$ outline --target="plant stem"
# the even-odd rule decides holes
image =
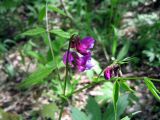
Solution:
[[[66,92],[67,82],[69,69],[69,65],[68,61],[70,49],[72,37],[71,36],[69,43],[69,45],[67,51],[66,64],[66,72],[64,84],[63,95],[66,96]],[[62,102],[62,106],[60,111],[59,118],[58,120],[61,120],[62,115],[64,107],[64,105],[65,101],[63,100]]]
[[[46,23],[46,29],[48,40],[51,53],[53,60],[55,63],[58,74],[57,73],[59,81],[61,86],[61,88],[63,88],[62,85],[60,76],[59,72],[60,73],[57,65],[53,51],[51,40],[50,33],[49,32],[49,28],[48,15],[48,4],[46,1],[46,21],[45,19]]]
[[[74,91],[73,93],[72,91],[72,94],[67,95],[70,96],[76,93],[78,93],[85,89],[87,89],[94,86],[94,85],[99,84],[105,82],[107,82],[107,80],[100,80],[102,81],[94,82],[83,87],[79,89]],[[144,79],[144,77],[117,77],[119,78],[115,78],[119,80],[125,80],[123,81],[130,80],[135,80],[140,79]],[[149,78],[151,81],[160,82],[160,80],[159,79]],[[104,71],[102,71],[97,78],[97,80],[100,76],[100,74]],[[110,79],[110,81],[114,80],[114,78],[112,79]]]
[[[64,105],[61,106],[63,107],[61,107],[59,116],[58,120],[61,120],[62,115],[64,107]]]
[[[69,19],[74,23],[75,23],[75,22],[72,16],[68,11],[65,6],[66,6],[63,0],[60,0],[60,2],[64,10],[64,11]]]
[[[66,70],[65,81],[64,85],[63,94],[65,96],[66,89],[68,76],[69,69],[69,65],[68,61],[69,55],[70,50],[71,42],[72,37],[71,36],[69,43],[69,45],[67,51],[67,56],[66,60],[67,58],[66,63]]]
[[[107,80],[101,80],[103,81],[94,82],[83,87],[79,89],[74,91],[70,94],[67,95],[67,97],[68,97],[76,93],[78,93],[85,89],[87,89],[97,84],[98,82],[98,84],[101,83],[105,82]],[[97,81],[98,80],[103,71],[104,70],[102,70],[97,77]]]
[[[131,77],[121,77],[117,79],[127,80],[131,80],[144,79],[144,77],[135,77],[129,76]],[[149,78],[151,81],[160,82],[160,79],[150,78]]]

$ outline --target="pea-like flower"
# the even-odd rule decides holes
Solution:
[[[104,75],[105,79],[109,80],[112,76],[112,72],[113,70],[111,66],[108,66],[104,71]]]
[[[91,49],[93,48],[95,40],[91,37],[86,37],[81,40],[78,36],[74,36],[71,41],[71,48],[76,48],[73,50],[69,51],[68,56],[68,62],[71,67],[74,68],[79,71],[82,72],[86,70],[87,70],[91,69],[94,65],[91,58]],[[67,61],[67,52],[66,52],[63,57],[63,61],[65,65]]]
[[[104,73],[104,75],[105,79],[109,80],[110,79],[113,77],[121,76],[121,71],[119,69],[119,65],[115,64],[110,66],[109,66],[105,68]]]
[[[69,52],[68,55],[68,62],[71,67],[74,68],[80,72],[84,72],[83,71],[91,69],[94,65],[91,59],[91,56],[90,55],[82,56],[81,57],[75,52]],[[63,61],[66,65],[67,59],[67,52],[66,52],[63,57]]]
[[[90,50],[93,48],[95,40],[91,37],[86,37],[81,40],[80,39],[79,37],[75,37],[72,41],[71,43],[71,47],[76,49],[79,53],[83,55],[87,55],[90,54]]]

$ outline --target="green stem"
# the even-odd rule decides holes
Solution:
[[[70,94],[67,95],[70,96],[76,93],[78,93],[85,89],[87,89],[94,86],[95,85],[105,82],[107,82],[107,80],[100,80],[102,81],[94,82],[83,87],[77,90],[76,90]],[[121,80],[125,80],[126,81],[127,80],[131,80],[144,79],[144,77],[119,77],[115,79]],[[160,82],[160,80],[159,79],[149,78],[151,81]],[[100,74],[104,71],[102,71],[97,78],[97,80],[100,76]],[[110,79],[110,81],[114,80],[114,78],[112,79]]]
[[[58,74],[58,78],[60,82],[61,87],[62,89],[62,85],[60,76],[59,72],[60,73],[57,65],[53,51],[51,40],[50,33],[49,32],[49,28],[48,15],[48,4],[46,1],[46,21],[45,19],[46,23],[46,29],[48,40],[51,53],[53,60],[55,63]]]
[[[146,77],[135,77],[129,76],[131,77],[120,77],[117,79],[128,80],[135,80],[140,79],[141,80],[145,78]],[[150,78],[149,78],[151,81],[160,82],[160,79]]]
[[[61,120],[62,115],[64,107],[64,105],[61,106],[63,107],[61,107],[59,116],[58,120]]]
[[[67,56],[66,60],[67,58],[66,63],[66,70],[65,81],[64,85],[63,94],[65,96],[66,89],[68,76],[69,69],[69,65],[68,61],[69,55],[70,50],[71,42],[72,37],[71,36],[69,43],[69,45],[67,51]]]
[[[85,89],[87,89],[97,84],[98,82],[98,84],[101,83],[105,82],[107,80],[104,80],[100,81],[94,82],[83,87],[79,89],[74,91],[70,94],[67,95],[67,97],[69,97],[76,93],[78,93]],[[104,70],[102,70],[97,77],[97,81],[98,80],[100,76]]]
[[[63,95],[66,96],[66,92],[67,82],[69,69],[69,65],[68,61],[70,49],[72,37],[71,36],[69,43],[69,45],[67,51],[66,64],[66,72],[64,84]],[[62,104],[61,111],[60,109],[59,119],[57,120],[61,120],[62,115],[64,107],[65,100],[63,98]]]

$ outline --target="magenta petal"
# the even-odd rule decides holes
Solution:
[[[90,49],[93,48],[95,40],[91,37],[86,37],[82,39],[76,46],[77,51],[81,54],[84,55],[86,55],[90,53]]]
[[[88,49],[89,49],[93,48],[95,40],[91,37],[87,37],[83,38],[80,42],[82,44]]]
[[[93,66],[91,63],[91,56],[89,55],[85,55],[87,56],[79,57],[78,55],[73,57],[75,57],[75,64],[78,71],[82,72],[89,69]]]
[[[112,76],[112,68],[110,66],[106,68],[104,72],[104,76],[107,80],[111,78]]]
[[[73,65],[72,61],[73,62],[74,61],[73,52],[69,52],[68,57],[68,62],[72,67]],[[65,65],[67,61],[67,53],[66,51],[63,57],[63,61]]]
[[[84,70],[86,69],[85,66],[77,66],[77,70],[80,72],[86,71]]]

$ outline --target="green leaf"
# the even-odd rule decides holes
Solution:
[[[150,79],[145,77],[144,80],[145,83],[148,88],[155,98],[160,101],[160,96],[158,94],[159,92],[154,85],[150,80]],[[157,92],[158,92],[158,93],[157,94]]]
[[[154,82],[151,82],[150,78],[145,77],[144,79],[146,79],[148,83],[156,92],[160,94],[160,92],[155,86],[153,83]]]
[[[96,102],[92,97],[89,97],[88,101],[87,102],[86,109],[88,113],[88,116],[89,120],[101,120],[101,112],[100,108]]]
[[[29,36],[33,36],[41,34],[46,32],[46,30],[44,28],[38,27],[27,31],[21,34],[24,35]]]
[[[5,44],[0,43],[0,53],[6,52],[7,51],[6,46]]]
[[[112,26],[114,31],[114,35],[112,49],[112,54],[114,57],[116,52],[118,40],[118,33],[116,28],[114,27],[116,26]]]
[[[58,13],[62,15],[66,16],[65,12],[62,10],[52,5],[53,6],[49,5],[48,8],[48,9]]]
[[[23,89],[27,88],[40,83],[44,81],[42,80],[47,77],[55,68],[54,66],[52,67],[50,67],[46,66],[48,67],[43,67],[38,69],[38,70],[34,72],[27,78],[21,82],[18,86],[18,88]]]
[[[128,103],[129,103],[128,99],[129,95],[127,94],[120,96],[119,97],[117,104],[117,116],[119,120],[120,117],[124,112],[127,107]],[[115,120],[114,107],[113,103],[111,102],[107,107],[107,108],[104,114],[103,115],[103,120]]]
[[[101,105],[105,103],[107,102],[105,101],[108,101],[112,99],[113,89],[113,83],[109,82],[105,82],[102,86],[99,92],[103,94],[95,97],[95,98],[99,105],[100,103]]]
[[[26,54],[36,59],[42,63],[45,63],[46,61],[45,55],[44,57],[42,54],[41,54],[35,51],[26,51]]]
[[[123,89],[127,91],[134,92],[134,90],[130,88],[130,86],[124,81],[122,81],[121,80],[120,85]]]
[[[39,21],[42,21],[44,19],[46,11],[46,8],[44,6],[40,11],[38,18]]]
[[[49,46],[49,42],[47,33],[44,33],[40,36],[42,36],[44,43],[48,46]]]
[[[127,54],[129,49],[130,44],[129,41],[126,41],[124,45],[118,54],[117,57],[118,60],[122,60]]]
[[[115,115],[117,115],[117,101],[118,101],[118,97],[119,97],[119,84],[117,80],[115,81],[115,83],[114,83],[114,87],[113,87],[113,105],[114,105],[114,111],[115,111]],[[117,117],[117,116],[116,117]]]
[[[72,107],[71,110],[71,115],[73,120],[90,120],[86,118],[88,117],[82,112],[76,108],[74,107]]]
[[[58,36],[69,39],[70,38],[70,34],[69,33],[64,31],[61,29],[54,29],[50,31],[52,33]]]
[[[4,112],[1,108],[0,111],[0,120],[20,120],[22,118],[16,114],[7,112]]]
[[[44,105],[41,111],[41,115],[45,118],[51,118],[53,120],[55,119],[55,113],[58,109],[58,108],[55,103],[49,103],[51,104]]]
[[[122,120],[129,120],[132,119],[127,116],[121,119]]]

